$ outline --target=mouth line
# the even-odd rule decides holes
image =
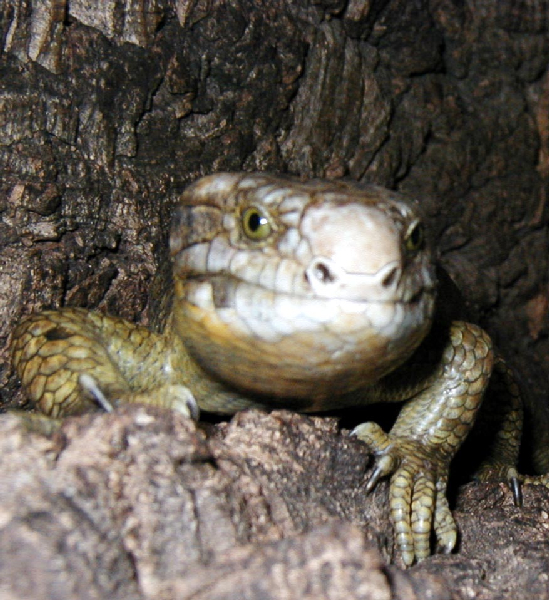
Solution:
[[[339,296],[323,296],[312,293],[309,295],[278,290],[267,286],[238,277],[232,274],[213,274],[209,276],[204,274],[198,274],[194,276],[187,276],[187,281],[208,282],[212,287],[214,302],[217,307],[228,307],[234,304],[229,301],[237,285],[244,285],[250,288],[293,300],[332,302],[339,301],[357,305],[372,305],[411,306],[420,303],[423,299],[434,296],[435,288],[426,286],[419,289],[407,299],[403,298],[386,299],[350,298]],[[227,282],[232,282],[228,286]]]

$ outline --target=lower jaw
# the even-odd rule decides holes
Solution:
[[[191,356],[209,376],[228,387],[240,390],[242,394],[258,395],[262,397],[294,399],[308,402],[299,410],[316,410],[315,405],[368,387],[404,362],[418,346],[427,331],[422,328],[410,333],[397,343],[376,333],[360,332],[355,340],[337,340],[336,335],[327,343],[318,332],[285,337],[275,343],[262,341],[254,338],[248,339],[237,338],[224,323],[214,322],[209,319],[188,318],[178,331]]]

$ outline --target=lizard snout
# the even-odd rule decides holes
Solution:
[[[308,242],[313,257],[305,268],[304,277],[314,293],[320,297],[331,297],[345,300],[389,302],[396,300],[403,272],[400,233],[392,220],[378,208],[357,203],[339,204],[325,203],[311,206],[304,214],[301,229],[302,234]]]
[[[365,301],[389,301],[394,299],[402,274],[402,270],[398,261],[392,261],[374,273],[362,273],[348,272],[335,261],[325,257],[315,257],[305,271],[305,278],[316,295],[323,297],[331,297],[348,300]]]

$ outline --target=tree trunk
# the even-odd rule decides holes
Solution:
[[[549,212],[547,208],[549,169],[549,2],[545,0],[423,0],[15,0],[0,0],[0,395],[5,408],[25,405],[9,365],[9,337],[15,323],[24,315],[42,308],[67,305],[95,308],[147,324],[151,310],[148,293],[158,266],[165,262],[171,208],[184,187],[199,176],[222,170],[263,170],[373,182],[418,196],[428,217],[441,260],[463,291],[468,305],[520,376],[535,423],[549,423],[547,402],[549,374]],[[276,460],[286,443],[298,444],[311,421],[303,417],[266,417],[254,412],[250,420],[218,425],[208,444],[196,432],[182,437],[198,454],[186,459],[168,453],[169,472],[182,459],[198,465],[183,488],[202,513],[177,529],[180,540],[157,541],[157,529],[171,529],[171,520],[145,525],[134,540],[119,510],[144,511],[134,496],[131,500],[74,500],[67,490],[107,496],[110,484],[89,475],[102,465],[102,446],[79,472],[96,491],[63,472],[53,492],[49,476],[29,465],[38,504],[20,502],[19,477],[5,456],[19,466],[38,464],[50,475],[62,468],[51,457],[90,433],[102,419],[125,440],[142,418],[169,428],[165,416],[130,408],[120,415],[73,422],[53,442],[25,433],[7,419],[1,497],[11,507],[0,546],[26,572],[27,561],[44,574],[65,545],[59,578],[72,570],[81,575],[56,596],[54,588],[11,587],[24,597],[165,597],[352,597],[383,598],[426,594],[446,598],[473,585],[481,598],[500,597],[503,588],[515,598],[546,597],[549,585],[526,586],[527,575],[540,572],[542,542],[533,523],[517,577],[497,578],[503,572],[515,573],[505,558],[519,543],[503,520],[507,544],[498,555],[488,529],[513,512],[503,491],[481,486],[462,493],[458,506],[463,542],[459,555],[435,557],[408,573],[382,567],[392,543],[385,514],[369,534],[362,510],[383,512],[384,489],[371,502],[360,493],[362,449],[318,419],[317,454],[334,462],[334,447],[348,458],[317,485],[322,463],[296,461],[283,480],[277,480]],[[221,441],[250,426],[257,437],[263,428],[281,427],[286,434],[262,449],[262,462],[273,467],[259,472]],[[473,524],[467,514],[478,501],[486,509]],[[538,517],[535,491],[523,519]],[[78,534],[96,540],[78,555]],[[298,495],[295,478],[304,478],[308,497]],[[138,444],[157,444],[154,428]],[[203,541],[209,518],[218,528]],[[103,568],[117,575],[108,582],[98,575]],[[240,588],[233,574],[247,572]],[[482,567],[489,575],[482,582],[477,573]]]

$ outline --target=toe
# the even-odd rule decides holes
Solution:
[[[412,500],[412,509],[411,514],[412,526],[411,526],[414,542],[415,555],[417,560],[422,560],[430,555],[430,538],[433,519],[434,508],[435,488],[434,482],[430,479],[426,477],[420,477],[415,484]]]
[[[414,541],[410,518],[412,498],[413,482],[413,477],[410,471],[404,467],[398,470],[392,478],[390,490],[390,510],[396,537],[396,545],[401,554],[403,562],[406,566],[410,566],[413,562],[415,557],[414,546]]]
[[[444,486],[444,490],[437,490],[436,505],[434,520],[434,528],[437,540],[437,551],[448,554],[454,549],[457,541],[457,530],[455,522],[449,507]]]

